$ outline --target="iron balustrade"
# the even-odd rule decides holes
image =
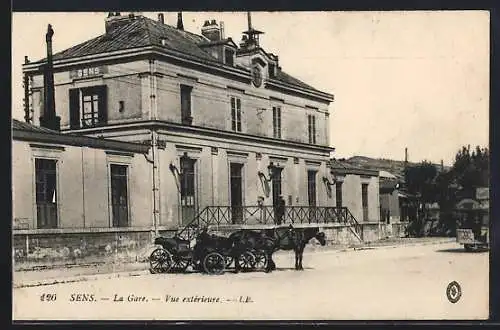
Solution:
[[[201,228],[211,226],[246,225],[270,225],[303,224],[331,224],[335,223],[348,225],[357,237],[362,241],[362,227],[351,213],[347,207],[322,207],[300,206],[287,206],[280,222],[277,210],[272,206],[206,206],[196,215],[197,216],[176,234],[187,239],[191,239],[195,237]]]

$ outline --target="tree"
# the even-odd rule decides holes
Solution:
[[[420,164],[405,169],[405,177],[407,192],[416,196],[417,208],[421,211],[414,226],[414,232],[418,234],[422,233],[423,220],[426,216],[425,204],[437,202],[440,208],[440,224],[442,233],[454,233],[455,219],[453,216],[453,211],[457,202],[462,198],[475,198],[476,187],[489,187],[489,149],[477,146],[471,151],[470,146],[463,146],[457,151],[454,164],[450,170],[438,173],[437,168],[432,164],[425,161]]]
[[[482,148],[478,146],[471,152],[470,146],[463,146],[457,151],[454,164],[450,170],[440,173],[436,179],[437,201],[440,207],[440,223],[443,233],[447,233],[451,234],[455,233],[456,217],[454,213],[455,207],[458,201],[462,198],[475,198],[475,192],[477,187],[487,187],[489,184],[489,152],[487,148]]]
[[[474,198],[476,188],[481,187],[489,187],[489,150],[486,148],[482,148],[478,145],[471,153],[470,146],[464,146],[457,152],[452,169],[453,176],[459,186],[460,186],[463,197]]]
[[[421,203],[430,203],[435,201],[436,197],[435,180],[437,175],[437,171],[436,167],[431,162],[424,161],[417,165],[405,168],[405,180],[406,186],[408,193],[415,195]]]
[[[421,210],[421,212],[417,212],[417,218],[416,220],[409,229],[415,234],[419,236],[423,234],[423,219],[426,218],[426,211],[425,204],[435,202],[437,198],[436,180],[437,174],[437,168],[431,162],[424,161],[417,165],[405,168],[404,172],[405,176],[405,183],[407,192],[415,196],[416,196],[417,210]]]

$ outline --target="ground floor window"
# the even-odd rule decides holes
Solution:
[[[336,191],[336,206],[337,208],[341,208],[343,203],[342,198],[342,186],[343,182],[341,181],[337,181],[335,185]]]
[[[308,200],[309,206],[316,206],[316,173],[318,173],[314,170],[309,170],[307,171],[308,177]]]
[[[112,215],[112,223],[113,227],[125,227],[129,225],[128,204],[128,184],[127,186],[128,167],[127,165],[111,164],[110,166],[111,182],[111,193]]]
[[[363,183],[362,186],[362,199],[363,217],[363,221],[368,221],[368,185],[367,183]]]
[[[182,214],[182,223],[188,223],[193,220],[196,215],[196,211],[197,207],[196,202],[196,177],[195,168],[196,160],[184,155],[180,160],[181,171],[180,182],[180,186]]]
[[[37,228],[57,228],[57,161],[52,159],[45,159],[37,158],[35,161],[35,171],[36,193],[37,221]]]

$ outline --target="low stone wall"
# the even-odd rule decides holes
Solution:
[[[407,228],[409,223],[407,222],[401,222],[397,223],[394,223],[390,224],[392,227],[392,237],[396,237],[400,238],[408,236],[407,235]]]
[[[42,232],[31,231],[18,233],[14,232],[12,244],[15,269],[51,266],[59,264],[80,264],[102,262],[118,262],[141,261],[151,248],[155,233],[149,230],[103,231],[86,232],[82,231],[62,231],[59,233]]]
[[[29,269],[67,265],[79,265],[93,263],[129,262],[146,261],[152,251],[155,247],[153,243],[156,236],[155,232],[150,229],[137,229],[129,228],[122,230],[103,228],[104,229],[82,230],[25,230],[15,231],[13,237],[13,254],[15,270]],[[353,232],[353,228],[343,224],[333,223],[335,224],[310,224],[298,226],[319,226],[321,231],[325,232],[328,245],[356,245],[361,243]],[[383,237],[380,233],[382,223],[377,222],[361,223],[363,231],[362,236],[364,242],[371,242],[376,241]],[[163,229],[158,231],[159,236],[173,236],[174,229]],[[218,231],[229,233],[236,229],[232,227],[219,227]],[[250,229],[251,226],[241,226]]]
[[[325,233],[327,244],[349,245],[356,244],[360,244],[359,240],[353,232],[354,228],[342,223],[332,223],[328,224],[296,224],[293,226],[297,228],[308,227],[319,227],[319,229]],[[379,222],[367,222],[361,223],[362,229],[362,238],[364,242],[372,242],[380,239],[379,234],[380,226]],[[235,230],[235,226],[221,226],[215,227],[209,227],[210,232],[227,236],[231,232]],[[242,225],[237,228],[252,229],[273,228],[273,225],[269,225],[265,226],[261,225]]]

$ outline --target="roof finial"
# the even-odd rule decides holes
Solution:
[[[248,29],[248,31],[251,31],[252,29],[251,16],[251,12],[247,12]]]
[[[243,32],[243,34],[247,35],[247,38],[243,37],[242,42],[244,48],[251,49],[257,47],[259,47],[259,35],[263,33],[264,32],[256,30],[252,27],[251,16],[251,12],[247,12],[248,30]]]

